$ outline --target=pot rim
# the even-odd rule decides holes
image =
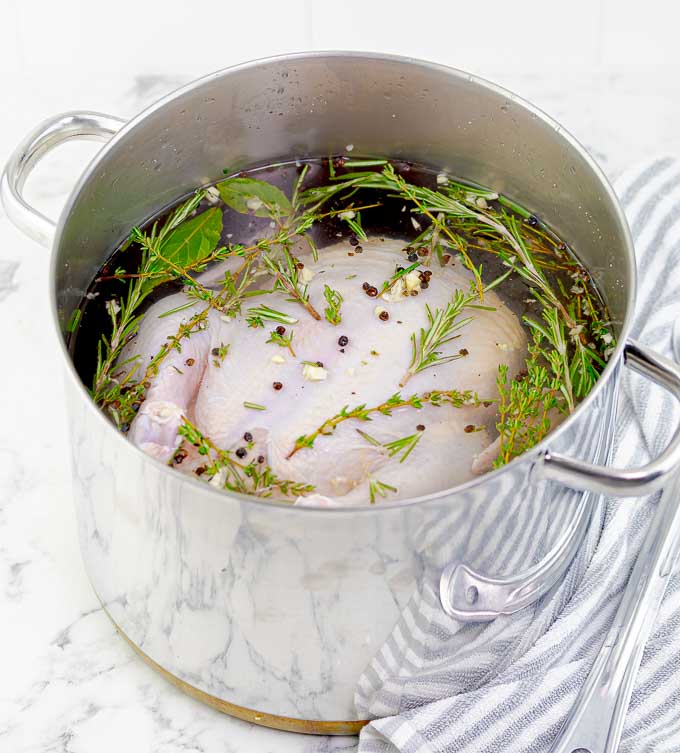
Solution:
[[[549,448],[551,441],[569,429],[581,414],[588,410],[609,381],[613,378],[623,358],[623,350],[631,329],[636,299],[637,277],[634,247],[628,223],[618,198],[608,178],[584,146],[567,130],[541,109],[507,89],[484,78],[446,65],[408,56],[360,51],[331,50],[289,53],[256,59],[233,65],[195,79],[169,93],[144,109],[131,119],[97,153],[83,171],[68,197],[59,217],[52,247],[50,263],[51,305],[52,319],[61,352],[67,364],[68,377],[88,404],[88,410],[95,412],[105,431],[113,431],[130,451],[138,453],[178,481],[215,494],[249,504],[304,514],[317,513],[328,515],[333,513],[384,512],[443,499],[471,489],[503,474],[520,464],[533,462]],[[76,371],[67,349],[59,323],[55,286],[58,259],[54,249],[59,247],[66,217],[71,213],[82,188],[96,170],[102,159],[134,130],[147,116],[208,81],[268,64],[292,64],[311,59],[330,59],[351,58],[369,61],[390,61],[440,73],[460,79],[504,97],[528,111],[555,130],[584,161],[600,183],[602,191],[612,206],[621,229],[626,255],[627,273],[631,282],[627,290],[625,315],[615,349],[593,389],[578,405],[573,413],[540,443],[500,468],[488,472],[457,486],[429,494],[382,504],[332,507],[294,505],[276,500],[266,500],[236,492],[227,492],[211,488],[206,483],[183,474],[145,453],[119,433],[92,400]]]

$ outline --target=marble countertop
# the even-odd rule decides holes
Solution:
[[[228,718],[183,695],[140,661],[115,631],[98,604],[81,564],[71,499],[60,359],[49,321],[47,288],[48,252],[21,235],[0,211],[0,320],[3,326],[2,417],[0,424],[0,696],[0,750],[16,753],[119,753],[218,753],[317,753],[355,749],[355,738],[316,738],[271,731]],[[587,73],[486,74],[531,100],[557,118],[586,145],[612,177],[629,164],[659,151],[680,153],[680,99],[668,97],[668,86],[678,87],[673,73],[655,75],[601,70]],[[79,106],[128,117],[184,80],[181,76],[80,76],[78,81],[53,80],[43,71],[19,81],[8,75],[1,82],[13,116],[0,123],[0,164],[4,162],[20,137],[42,117]],[[76,145],[61,149],[41,165],[29,187],[29,198],[54,217],[94,146]]]

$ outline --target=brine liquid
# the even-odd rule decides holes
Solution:
[[[69,337],[68,345],[81,380],[89,388],[95,372],[97,348],[101,335],[110,331],[110,322],[105,303],[124,294],[129,281],[110,279],[110,275],[120,267],[131,273],[138,267],[140,250],[131,246],[116,249],[93,281],[82,302],[78,325]],[[417,237],[421,231],[414,224],[414,220],[424,229],[429,225],[428,217],[411,212],[402,199],[390,197],[383,191],[362,188],[359,199],[362,206],[374,204],[378,206],[362,211],[362,225],[367,234],[408,240]],[[305,187],[328,185],[332,180],[329,159],[316,159],[266,166],[238,174],[259,179],[280,187],[289,198],[296,182],[305,165],[309,165],[305,180]],[[271,233],[270,220],[237,213],[219,201],[225,215],[221,245],[233,243],[248,244]],[[555,254],[554,263],[560,269],[546,273],[553,288],[567,290],[572,286],[575,255],[550,229],[542,220],[536,219],[542,231],[552,238],[559,249]],[[538,317],[538,307],[529,294],[528,287],[518,275],[512,275],[495,291],[520,318],[525,314]],[[352,237],[354,232],[338,215],[316,222],[309,231],[321,254],[324,247]],[[407,162],[393,162],[396,171],[413,184],[437,190],[437,170]],[[506,271],[497,255],[470,247],[467,252],[475,265],[483,264],[482,280],[487,284]],[[157,287],[143,304],[140,314],[155,301],[182,288],[180,283],[172,282]],[[601,298],[588,278],[581,282],[589,286],[592,300],[599,308],[600,320],[609,321]],[[144,230],[157,221],[161,224],[174,208],[188,197],[181,196],[175,205],[140,225]],[[336,195],[325,206],[324,211],[343,208],[347,203]],[[339,176],[343,174],[342,158],[333,159],[333,170]],[[214,205],[204,201],[197,212]],[[518,222],[527,221],[518,215]]]

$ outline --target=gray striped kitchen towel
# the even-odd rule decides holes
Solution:
[[[433,584],[425,583],[406,608],[392,635],[362,676],[355,698],[359,713],[376,719],[362,731],[358,753],[537,753],[548,750],[589,671],[616,610],[649,523],[657,496],[644,499],[609,499],[602,508],[602,527],[595,525],[558,589],[514,616],[501,618],[485,626],[461,624],[442,613]],[[617,185],[635,240],[640,278],[634,336],[669,357],[672,322],[680,315],[680,163],[669,158],[655,161],[622,176]],[[676,574],[671,581],[658,619],[645,651],[623,734],[621,751],[633,753],[668,753],[680,751],[680,576]],[[639,464],[664,448],[679,417],[671,397],[624,369],[618,419],[615,430],[613,465],[621,466]]]

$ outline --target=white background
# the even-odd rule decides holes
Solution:
[[[85,108],[128,117],[159,96],[195,76],[255,57],[309,49],[365,49],[412,55],[459,67],[507,86],[556,117],[586,145],[612,177],[637,160],[662,153],[680,154],[680,4],[666,0],[550,0],[382,1],[314,2],[310,0],[184,1],[0,0],[0,166],[21,137],[40,120],[62,110]],[[316,753],[354,747],[352,740],[315,740],[265,731],[223,717],[179,694],[133,657],[102,614],[81,568],[71,502],[59,359],[47,321],[47,252],[20,235],[0,210],[0,326],[3,336],[0,382],[0,750],[15,753],[242,753]],[[93,146],[63,147],[41,166],[30,186],[30,198],[54,217]]]

